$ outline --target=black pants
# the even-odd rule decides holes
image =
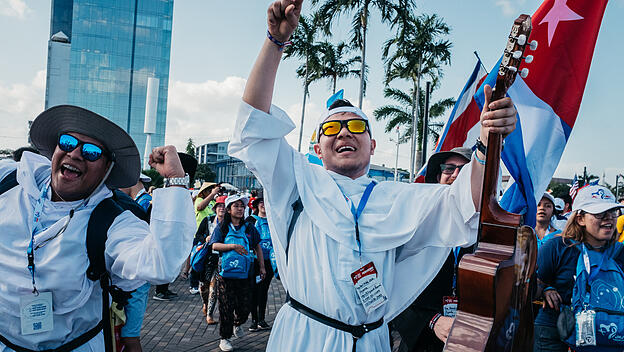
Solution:
[[[228,339],[232,337],[233,333],[233,327],[242,325],[246,322],[249,314],[250,306],[251,290],[250,279],[233,279],[225,278],[217,274],[216,277],[218,297],[220,327],[219,328],[220,337],[223,339]]]
[[[260,275],[260,268],[258,260],[257,258],[254,262],[254,272],[255,274],[252,284],[251,310],[252,320],[257,323],[257,322],[265,320],[266,309],[268,297],[268,292],[271,281],[274,275],[270,260],[264,260],[266,275],[264,279],[257,284],[255,280],[255,276]]]
[[[170,283],[158,285],[157,285],[154,292],[159,293],[166,294],[168,290],[169,284]]]

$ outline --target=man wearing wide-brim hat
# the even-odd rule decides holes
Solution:
[[[19,163],[7,162],[0,163],[0,180],[10,177],[15,169],[17,185],[0,195],[0,271],[2,275],[0,282],[0,350],[52,350],[69,344],[71,351],[81,346],[80,351],[104,351],[104,341],[100,323],[102,311],[102,291],[99,283],[88,279],[86,272],[89,262],[86,250],[86,230],[93,209],[103,200],[112,196],[111,189],[129,187],[137,183],[141,168],[138,150],[129,135],[116,125],[100,115],[78,107],[65,105],[51,108],[42,113],[34,120],[30,132],[32,142],[42,154],[25,153]],[[192,203],[185,186],[185,176],[174,146],[154,148],[148,163],[166,179],[167,188],[155,190],[150,225],[126,211],[117,216],[108,230],[105,251],[105,262],[113,284],[129,292],[149,281],[156,284],[173,281],[188,253],[194,232]]]
[[[473,149],[464,147],[456,147],[449,151],[443,151],[433,154],[428,160],[425,178],[425,182],[429,183],[452,184],[457,177],[462,167],[470,161]]]

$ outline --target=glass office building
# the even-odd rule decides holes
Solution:
[[[128,132],[132,136],[142,156],[145,148],[144,124],[146,105],[147,83],[149,78],[157,78],[159,84],[156,111],[156,131],[152,136],[152,146],[164,145],[166,119],[173,5],[173,0],[52,0],[50,35],[48,54],[46,90],[46,108],[62,104],[71,104],[87,108],[108,118]]]

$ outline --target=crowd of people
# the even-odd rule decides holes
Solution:
[[[139,152],[129,135],[110,120],[80,107],[65,105],[48,108],[33,121],[29,135],[35,148],[17,151],[14,161],[0,161],[0,273],[0,352],[20,351],[141,351],[140,334],[151,285],[155,285],[153,300],[170,301],[178,295],[168,287],[179,275],[190,282],[188,294],[201,296],[201,309],[207,325],[219,324],[220,350],[233,351],[234,337],[271,328],[267,351],[441,351],[452,332],[461,297],[458,283],[458,267],[462,257],[476,248],[488,136],[492,133],[506,136],[516,128],[516,111],[510,97],[491,102],[492,88],[486,86],[479,136],[473,148],[457,148],[432,155],[427,164],[426,185],[378,181],[367,176],[376,145],[366,114],[345,99],[334,100],[319,120],[314,150],[324,165],[310,164],[306,156],[294,150],[283,138],[296,127],[286,113],[271,102],[282,50],[297,27],[302,0],[278,0],[269,6],[267,36],[246,85],[228,152],[245,163],[264,187],[250,194],[227,190],[223,184],[204,182],[195,193],[188,190],[194,179],[198,160],[167,145],[153,149],[148,164],[165,179],[163,188],[147,188],[151,179],[142,173]],[[534,229],[537,246],[537,269],[531,293],[535,299],[533,351],[622,351],[624,340],[624,233],[624,199],[617,199],[607,187],[591,184],[579,189],[575,197],[556,198],[546,191],[538,202]],[[273,277],[279,279],[287,297],[271,326],[266,322],[268,294]],[[110,322],[122,316],[117,332],[110,330]]]

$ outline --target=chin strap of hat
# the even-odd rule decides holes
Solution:
[[[86,197],[83,201],[76,209],[81,206],[87,203],[96,191],[105,183],[109,176],[115,164],[115,160],[112,160],[110,165],[107,170],[104,176],[97,186],[95,187],[88,197]]]

